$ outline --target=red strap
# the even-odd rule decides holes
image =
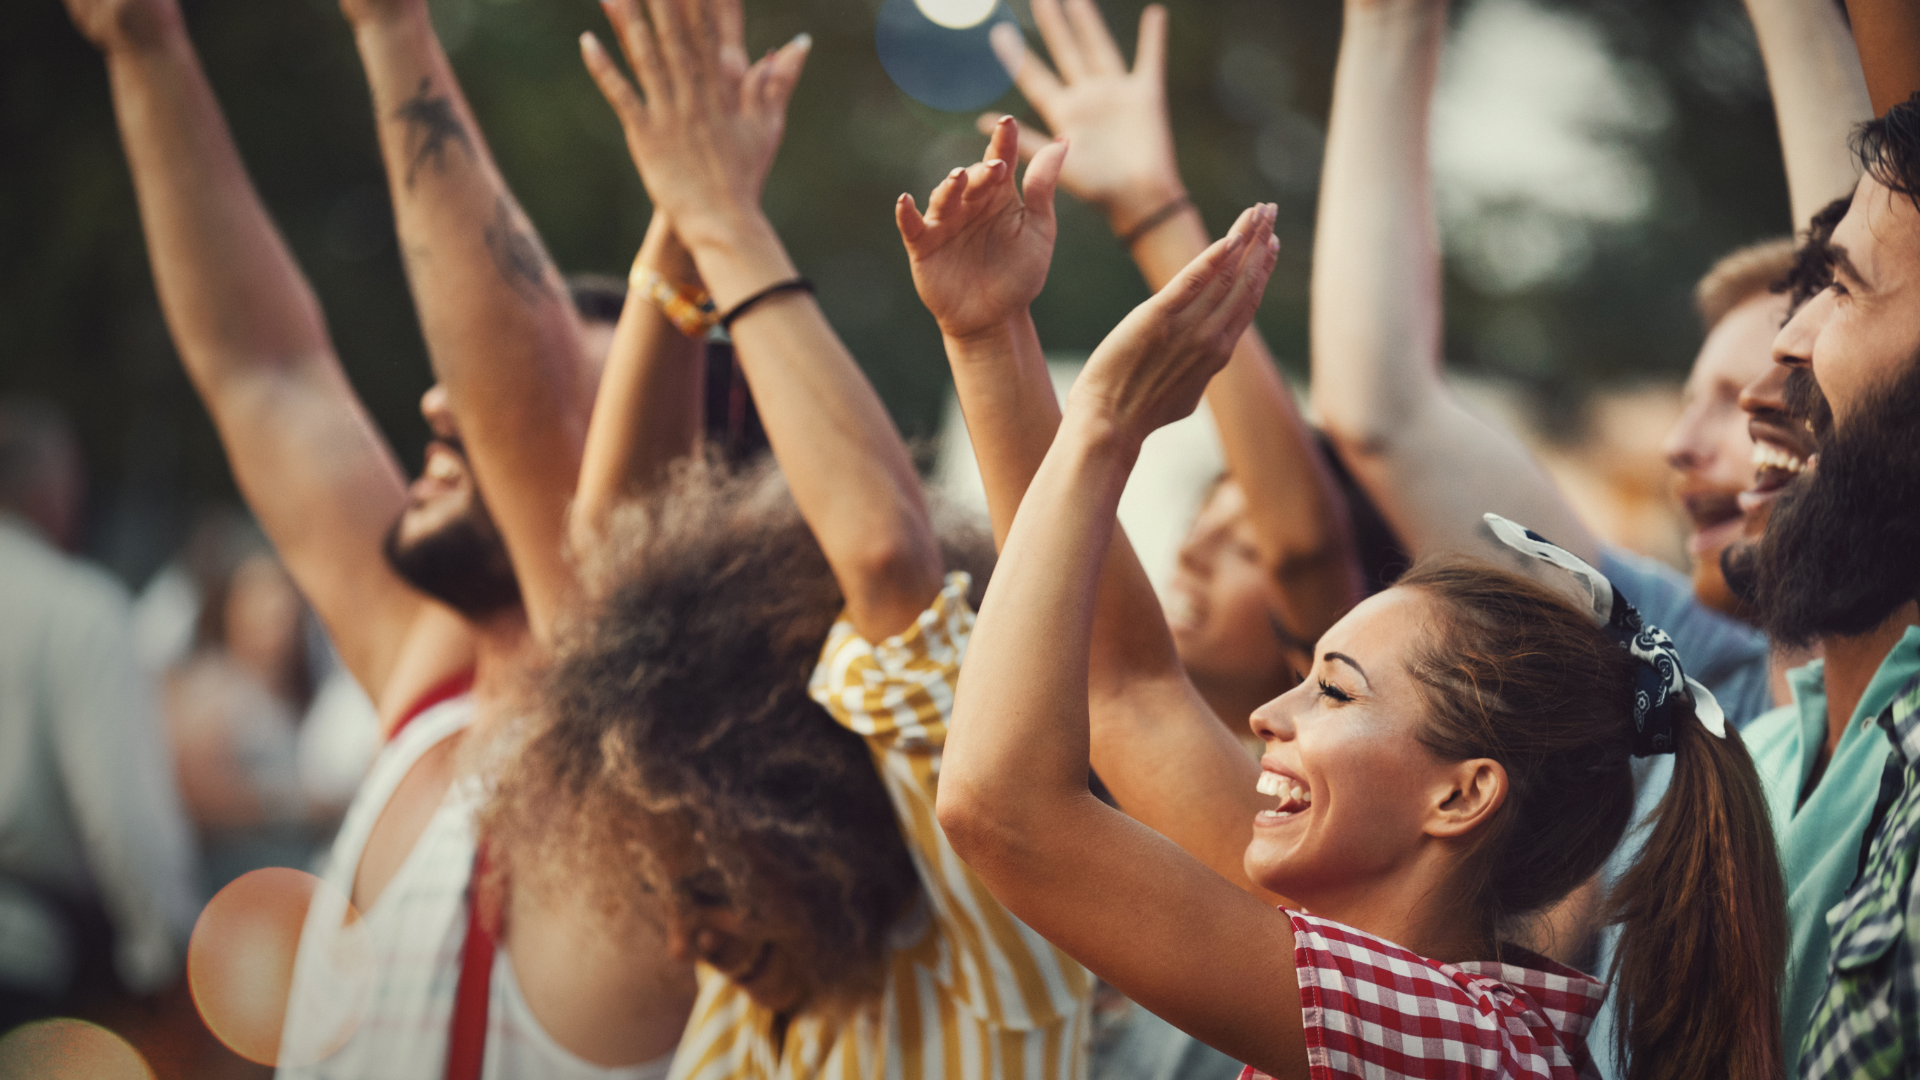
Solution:
[[[488,864],[486,847],[483,841],[477,848],[467,895],[468,925],[462,949],[461,967],[449,1032],[446,1080],[481,1080],[487,1033],[491,975],[496,948],[497,903],[489,903],[482,895],[487,885]]]
[[[408,724],[425,712],[435,706],[470,691],[474,681],[474,669],[468,668],[447,677],[427,690],[406,710],[387,736],[389,742],[398,737]]]

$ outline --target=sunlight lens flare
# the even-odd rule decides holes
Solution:
[[[978,25],[992,15],[998,4],[998,0],[915,0],[915,4],[925,17],[938,25],[952,29],[965,29]]]
[[[1001,22],[1013,22],[1013,15],[1001,0],[885,0],[876,20],[875,45],[883,68],[899,89],[923,105],[946,112],[973,112],[1001,98],[1012,85],[1012,78],[993,51],[989,33]]]
[[[52,1019],[22,1025],[0,1038],[0,1080],[154,1080],[154,1074],[138,1051],[119,1036],[97,1025],[76,1019]]]
[[[193,1000],[209,1030],[238,1055],[265,1065],[304,1066],[323,1060],[344,1045],[366,1013],[372,989],[373,949],[364,924],[345,896],[310,873],[286,868],[268,868],[247,873],[222,889],[205,908],[195,926],[188,951],[188,981]],[[302,936],[309,923],[314,932]]]

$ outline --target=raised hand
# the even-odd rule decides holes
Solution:
[[[636,92],[592,33],[581,36],[583,57],[592,76],[620,118],[631,154],[656,207],[670,216],[683,240],[695,247],[739,217],[758,212],[762,189],[783,135],[786,110],[811,44],[804,34],[752,64],[747,64],[740,0],[646,0],[643,13],[641,0],[602,0],[640,89]]]
[[[177,0],[66,0],[66,7],[77,30],[102,52],[150,47],[163,41],[167,35],[183,28]]]
[[[1040,149],[1027,169],[1023,188],[1017,191],[1012,174],[1019,128],[1010,116],[995,123],[987,152],[981,163],[953,171],[931,194],[926,215],[920,214],[911,195],[903,194],[896,203],[896,220],[907,248],[916,288],[946,337],[963,339],[999,325],[1027,308],[1045,285],[1056,233],[1053,196],[1068,146],[1057,140]]]
[[[1273,234],[1275,204],[1262,204],[1244,211],[1227,236],[1212,245],[1162,289],[1131,312],[1097,347],[1071,390],[1068,413],[1092,411],[1136,443],[1154,430],[1192,413],[1212,377],[1225,365],[1255,312],[1277,258],[1278,240]]]
[[[1138,222],[1184,193],[1176,165],[1165,95],[1166,8],[1155,3],[1142,12],[1134,66],[1129,70],[1093,0],[1032,0],[1032,13],[1059,73],[1028,49],[1016,26],[1005,23],[992,32],[992,45],[1025,97],[1054,135],[1067,137],[1074,146],[1073,158],[1064,168],[1060,180],[1070,194],[1103,210],[1117,232],[1125,234]],[[1023,131],[1020,145],[1022,156],[1031,157],[1047,144],[1043,135]],[[980,118],[983,131],[997,121],[990,115]]]

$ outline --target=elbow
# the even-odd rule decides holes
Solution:
[[[930,606],[942,587],[944,561],[929,529],[904,527],[863,530],[838,549],[835,565],[856,626],[867,639],[875,642],[904,631]]]
[[[989,837],[999,831],[991,813],[989,801],[963,780],[949,775],[942,778],[936,796],[936,820],[949,843],[962,860],[970,863],[990,845]]]
[[[1351,466],[1356,459],[1378,458],[1390,454],[1394,448],[1397,434],[1404,432],[1404,426],[1396,423],[1382,410],[1371,413],[1367,410],[1342,410],[1316,402],[1319,407],[1320,428],[1341,458]]]

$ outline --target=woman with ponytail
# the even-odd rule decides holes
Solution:
[[[1014,516],[959,679],[938,794],[938,817],[951,844],[1004,906],[1063,951],[1163,1018],[1248,1065],[1246,1076],[1588,1076],[1596,1053],[1624,1052],[1630,1078],[1728,1077],[1769,1080],[1782,1074],[1777,998],[1784,956],[1784,898],[1760,785],[1746,752],[1705,689],[1685,678],[1673,648],[1589,565],[1499,518],[1488,523],[1507,545],[1543,562],[1539,580],[1485,563],[1430,560],[1357,607],[1321,638],[1304,682],[1252,713],[1252,728],[1266,746],[1256,779],[1244,761],[1208,751],[1206,709],[1177,671],[1163,623],[1113,514],[1145,435],[1190,411],[1251,317],[1271,256],[1249,273],[1195,267],[1125,319],[1090,358]],[[1612,893],[1627,939],[1613,973],[1623,1000],[1622,1046],[1588,1051],[1585,1034],[1605,992],[1603,982],[1512,945],[1538,916],[1596,874],[1633,819],[1632,759],[1673,752],[1676,778],[1651,827],[1643,858]],[[1270,248],[1268,221],[1242,221],[1223,246]],[[1112,784],[1124,814],[1087,793],[1089,755]],[[1252,814],[1233,808],[1254,789],[1271,800]],[[1542,581],[1575,585],[1575,601]]]

